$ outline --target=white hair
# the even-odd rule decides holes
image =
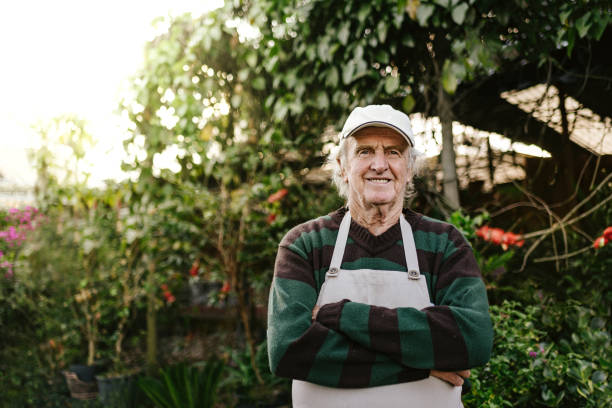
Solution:
[[[332,149],[326,160],[326,166],[332,170],[332,182],[337,189],[340,196],[348,201],[348,185],[343,176],[342,162],[348,159],[348,138],[343,138],[336,147]],[[419,174],[422,162],[422,153],[409,145],[406,150],[407,156],[407,168],[409,175],[406,185],[405,194],[405,199],[414,195],[415,191],[414,192],[413,178]]]

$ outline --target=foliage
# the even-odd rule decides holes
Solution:
[[[492,359],[484,368],[474,369],[471,379],[473,386],[471,393],[463,398],[467,407],[500,407],[505,406],[528,407],[534,406],[583,407],[595,407],[608,406],[612,400],[609,379],[612,368],[612,361],[607,351],[610,347],[610,333],[605,320],[593,311],[574,302],[557,304],[553,303],[540,307],[532,305],[525,306],[515,302],[505,302],[500,306],[492,306],[491,310],[495,331],[495,339]]]
[[[301,137],[296,140],[285,138],[275,127],[261,101],[266,95],[262,85],[271,80],[259,63],[262,59],[259,40],[244,38],[237,28],[240,14],[229,5],[200,18],[185,16],[169,21],[170,29],[150,43],[146,50],[145,66],[134,81],[134,96],[123,101],[123,109],[133,124],[130,138],[124,143],[129,157],[123,168],[134,175],[130,188],[129,209],[131,216],[143,218],[143,228],[139,230],[143,251],[155,266],[152,287],[166,283],[171,287],[171,280],[184,277],[192,264],[199,259],[205,276],[209,279],[227,283],[237,301],[237,305],[248,346],[254,347],[255,341],[252,312],[254,305],[263,305],[271,277],[275,247],[288,225],[295,225],[313,212],[317,186],[303,182],[311,169],[322,165],[321,138]],[[283,189],[289,193],[281,200],[268,204],[267,197]],[[173,163],[162,165],[163,156],[172,158]],[[295,210],[309,207],[309,211],[301,213]],[[290,203],[298,203],[297,208],[289,207]]]
[[[230,364],[228,364],[228,377],[224,380],[223,385],[225,393],[229,392],[240,397],[240,403],[245,404],[269,404],[274,402],[280,398],[287,398],[290,394],[291,383],[289,379],[273,376],[269,369],[267,346],[267,341],[265,340],[257,346],[255,360],[260,370],[264,381],[263,385],[259,383],[250,362],[249,350],[230,350]],[[234,400],[233,405],[237,404]]]
[[[477,231],[479,226],[484,222],[489,220],[489,216],[486,212],[473,217],[469,215],[465,215],[460,211],[456,211],[449,217],[449,222],[457,228],[473,246],[474,254],[482,274],[486,281],[491,285],[499,276],[505,272],[505,269],[514,255],[514,251],[510,250],[506,250],[501,253],[496,249],[482,243],[477,238]]]
[[[216,395],[216,391],[224,366],[223,362],[215,360],[210,360],[201,368],[181,363],[165,368],[160,371],[161,380],[156,378],[146,377],[138,379],[138,385],[156,406],[162,408],[206,408],[213,407]]]

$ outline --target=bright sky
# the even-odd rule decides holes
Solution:
[[[99,142],[90,159],[97,164],[91,168],[92,178],[100,180],[120,173],[122,131],[115,113],[121,92],[130,76],[136,72],[142,61],[144,43],[156,34],[151,24],[154,17],[181,14],[188,11],[199,14],[221,5],[224,0],[107,0],[103,2],[78,0],[21,0],[0,2],[0,122],[0,173],[13,183],[26,185],[34,183],[35,175],[28,162],[26,150],[36,145],[36,139],[30,130],[31,123],[66,113],[76,114],[90,122],[90,131]]]

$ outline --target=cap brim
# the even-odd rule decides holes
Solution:
[[[386,127],[394,130],[405,138],[405,139],[411,147],[414,147],[414,143],[411,136],[407,134],[398,127],[394,125],[387,122],[381,121],[369,121],[371,122],[366,122],[360,125],[341,135],[341,139],[343,138],[347,138],[351,136],[358,131],[366,127]]]

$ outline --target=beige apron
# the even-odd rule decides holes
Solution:
[[[347,299],[355,302],[392,308],[403,307],[412,307],[419,310],[432,305],[428,293],[425,276],[420,275],[415,245],[411,227],[402,214],[400,224],[408,273],[393,271],[364,269],[358,270],[340,270],[351,221],[350,212],[347,211],[341,223],[333,253],[331,263],[317,300],[319,306]],[[461,400],[461,387],[455,387],[433,376],[419,381],[377,387],[348,389],[328,387],[298,380],[293,381],[292,394],[293,408],[383,407],[390,408],[397,407],[458,408],[463,407]]]

